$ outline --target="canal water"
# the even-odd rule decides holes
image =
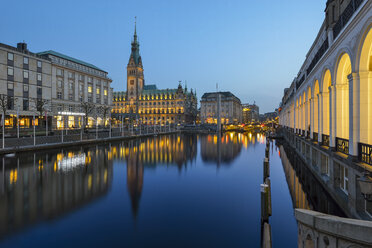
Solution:
[[[31,153],[22,153],[14,157],[1,157],[0,186],[0,247],[6,247],[169,247],[259,247],[261,226],[260,213],[260,185],[263,180],[263,162],[266,138],[260,134],[225,133],[221,138],[216,135],[196,135],[176,134],[96,145]],[[300,160],[283,146],[272,142],[270,146],[270,174],[272,189],[272,215],[270,219],[274,247],[297,247],[297,226],[294,216],[294,206],[343,215],[330,198],[308,173]]]

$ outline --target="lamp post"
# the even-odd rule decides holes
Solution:
[[[360,187],[361,193],[366,201],[371,202],[372,202],[372,180],[370,172],[368,172],[366,171],[362,177],[357,179]]]

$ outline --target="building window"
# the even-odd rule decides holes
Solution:
[[[23,85],[23,90],[24,92],[28,92],[29,90],[29,86],[26,84]]]
[[[69,100],[73,100],[73,95],[71,94],[69,94]]]
[[[134,80],[131,80],[130,83],[132,85],[134,85]]]
[[[8,60],[13,61],[14,59],[14,54],[12,53],[8,53]]]
[[[73,83],[74,82],[69,82],[69,90],[73,90],[73,85],[74,87]]]
[[[88,88],[88,93],[92,93],[93,92],[92,87],[92,85],[89,85]]]
[[[60,88],[62,88],[62,80],[58,80],[57,82],[57,86]]]
[[[23,77],[24,79],[28,79],[29,77],[29,72],[25,70],[23,72]]]
[[[83,102],[83,96],[81,94],[79,97],[80,102]]]
[[[14,75],[14,71],[13,67],[8,67],[8,74],[9,76],[13,76]]]
[[[79,84],[79,91],[82,92],[83,90],[83,84]]]
[[[40,68],[42,67],[42,62],[41,61],[37,61],[37,67]]]
[[[90,82],[92,82],[92,77],[88,77],[88,82],[92,83]]]
[[[57,92],[57,99],[62,99],[62,92],[58,91],[60,92]]]
[[[108,89],[104,89],[104,94],[106,97],[108,93],[107,90]]]
[[[63,70],[61,69],[57,69],[57,76],[63,76]]]
[[[100,93],[100,88],[97,88],[96,90],[96,94],[99,95]]]
[[[23,64],[24,64],[28,65],[29,63],[29,58],[28,57],[24,57],[23,60]]]
[[[74,109],[72,105],[69,105],[69,112],[73,112]]]
[[[23,99],[23,111],[27,111],[29,108],[29,100],[27,99]]]
[[[88,102],[92,102],[92,97],[88,97]]]
[[[344,167],[345,166],[340,165],[340,187],[347,195],[349,187],[348,180],[348,168]]]
[[[42,81],[42,77],[41,73],[37,73],[37,81]]]
[[[7,106],[8,110],[13,110],[14,106],[13,101],[13,97],[9,96],[7,96]]]
[[[81,75],[79,75],[79,80],[82,81],[84,81],[84,75],[79,74]]]
[[[13,83],[9,83],[8,81],[8,88],[9,90],[13,90],[14,88],[14,84]]]
[[[75,74],[72,72],[68,72],[68,78],[73,79],[74,79]]]

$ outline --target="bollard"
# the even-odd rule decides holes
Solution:
[[[271,193],[271,180],[268,178],[265,179],[265,184],[268,185],[268,205],[267,203],[268,207],[268,215],[271,216],[272,216],[272,208]]]
[[[269,162],[268,158],[266,158],[264,159],[263,168],[264,166],[263,171],[263,181],[270,176],[270,171]]]
[[[268,185],[264,184],[259,185],[261,186],[261,222],[268,222],[269,217],[268,212]]]
[[[262,248],[271,248],[272,246],[271,229],[271,227],[269,223],[264,223],[263,229],[263,233]]]
[[[269,161],[269,148],[266,147],[265,152],[265,159],[266,157]]]

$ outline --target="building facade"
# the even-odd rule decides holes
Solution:
[[[49,130],[57,128],[79,128],[84,123],[89,126],[95,125],[97,119],[99,125],[109,118],[111,111],[110,107],[112,103],[112,90],[109,84],[113,81],[107,77],[107,73],[93,65],[53,51],[48,51],[37,53],[33,53],[28,50],[26,43],[19,43],[14,47],[0,43],[0,114],[5,113],[5,127],[14,130],[17,126],[17,115],[19,119],[19,128],[29,128],[33,126],[32,121],[35,117],[35,127],[44,129],[48,123]],[[85,111],[88,106],[90,111]]]
[[[218,103],[217,98],[220,93],[221,105],[220,115],[222,124],[237,124],[242,122],[242,107],[240,99],[238,98],[230,92],[214,92],[210,93],[205,93],[202,97],[200,103],[201,103],[200,114],[201,123],[217,124],[217,120],[218,114],[217,112],[218,108]]]
[[[114,117],[118,120],[135,121],[139,123],[152,125],[194,123],[197,113],[197,101],[196,92],[191,89],[191,92],[185,87],[183,88],[179,83],[178,88],[170,89],[158,89],[156,85],[145,85],[144,72],[141,57],[139,51],[139,43],[137,39],[136,28],[135,26],[134,38],[131,44],[131,52],[127,68],[127,91],[117,92],[113,92],[113,107],[112,112]]]
[[[44,109],[51,105],[52,95],[51,64],[50,60],[31,52],[27,48],[27,44],[23,43],[19,43],[14,47],[0,43],[0,106],[1,114],[5,113],[5,127],[9,129],[15,129],[17,126],[17,113],[18,115],[20,128],[27,128],[32,127],[32,120],[36,115],[35,126],[45,126],[46,120],[51,121],[51,113],[44,113]]]
[[[242,117],[243,123],[248,124],[252,122],[256,122],[259,121],[259,108],[255,103],[253,104],[243,104],[242,107]]]
[[[52,124],[53,128],[80,128],[82,125],[90,127],[97,125],[103,125],[107,124],[111,112],[112,98],[112,89],[110,85],[112,81],[108,76],[107,72],[91,64],[65,55],[54,51],[51,50],[38,53],[38,55],[49,60],[51,64],[51,86],[52,84],[51,97],[52,104],[50,110],[53,116]]]
[[[330,194],[349,215],[355,218],[372,220],[372,202],[364,200],[358,182],[366,173],[371,173],[372,157],[372,93],[370,89],[372,73],[372,2],[365,0],[335,0],[326,2],[325,19],[314,42],[309,51],[304,62],[297,75],[289,87],[285,90],[280,107],[279,121],[286,138],[293,147],[310,167],[313,173],[319,176],[320,180]]]

